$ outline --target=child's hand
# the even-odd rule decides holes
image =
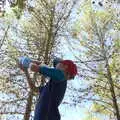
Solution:
[[[35,72],[39,72],[39,65],[38,65],[34,63],[30,63],[30,66],[29,67],[31,71]]]
[[[28,67],[29,69],[29,65],[32,61],[32,60],[26,57],[20,57],[19,60],[20,67],[21,65],[22,67],[27,69]]]

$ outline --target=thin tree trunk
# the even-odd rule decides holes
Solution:
[[[49,58],[49,54],[51,51],[51,43],[54,41],[53,38],[54,40],[53,35],[54,37],[53,32],[53,25],[54,15],[54,11],[51,11],[51,13],[50,20],[48,33],[47,38],[46,48],[45,53],[45,59],[44,60],[45,64],[48,64],[50,60]]]
[[[3,45],[8,33],[8,31],[10,27],[10,25],[9,25],[6,30],[4,35],[3,39],[0,40],[0,50],[2,46]]]
[[[30,116],[32,103],[33,97],[33,91],[31,90],[28,95],[27,101],[26,108],[24,116],[24,120],[29,120]]]
[[[104,40],[103,37],[104,39],[103,35],[104,36],[101,32],[101,35],[99,35],[101,45],[103,52],[104,58],[106,63],[107,73],[107,78],[109,83],[111,96],[112,98],[113,105],[115,112],[115,113],[117,120],[120,120],[120,116],[119,109],[116,96],[115,93],[115,89],[113,81],[112,76],[110,69],[109,63],[108,60],[106,53]]]
[[[25,112],[24,116],[24,120],[29,120],[30,118],[31,111],[33,96],[34,96],[34,92],[37,92],[39,90],[35,85],[31,79],[29,74],[27,69],[25,72],[27,79],[30,89],[30,91],[29,91],[27,100]]]
[[[118,105],[115,93],[114,85],[113,80],[111,75],[110,68],[108,62],[108,60],[106,60],[107,74],[110,86],[110,93],[111,91],[112,100],[114,108],[116,115],[117,120],[120,120],[120,114]]]

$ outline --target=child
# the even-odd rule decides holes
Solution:
[[[20,59],[20,63],[22,64],[22,67],[29,68],[34,72],[38,72],[44,76],[50,77],[50,81],[40,90],[40,95],[36,105],[35,111],[34,120],[60,120],[60,116],[59,112],[58,107],[61,103],[63,99],[66,90],[67,84],[67,80],[71,80],[72,79],[76,76],[77,72],[77,68],[73,61],[69,60],[54,60],[54,64],[55,68],[51,68],[44,66],[36,64],[39,62],[35,62],[27,58],[24,57]]]

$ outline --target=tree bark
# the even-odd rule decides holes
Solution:
[[[0,40],[1,41],[0,44],[0,50],[2,46],[3,45],[5,40],[7,36],[8,31],[10,27],[10,25],[9,25],[6,30],[4,35],[3,39]]]
[[[33,95],[33,91],[31,90],[28,94],[27,102],[26,107],[25,113],[24,116],[24,120],[29,120],[30,116],[32,103]]]
[[[29,120],[31,112],[32,102],[34,94],[34,92],[38,92],[39,89],[37,88],[31,79],[29,74],[27,69],[25,72],[27,79],[30,89],[30,91],[29,91],[27,100],[25,112],[24,116],[24,120]]]
[[[115,113],[117,120],[120,120],[120,113],[118,105],[117,100],[115,93],[114,85],[112,77],[110,70],[109,64],[107,59],[106,61],[107,73],[107,74],[110,87],[111,97],[112,95],[112,100],[114,108],[116,115]]]

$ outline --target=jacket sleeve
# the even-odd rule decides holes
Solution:
[[[57,82],[62,81],[66,80],[65,79],[65,77],[63,71],[60,70],[55,68],[51,68],[44,66],[40,66],[39,71],[39,73],[47,77],[49,77],[53,80]]]

